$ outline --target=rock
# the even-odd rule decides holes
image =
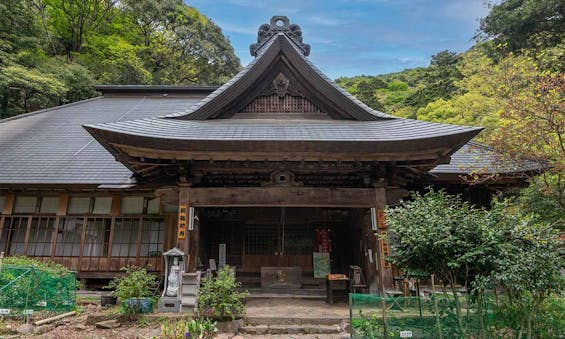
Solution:
[[[99,322],[95,324],[97,328],[107,329],[111,329],[116,328],[121,326],[121,325],[117,320],[113,319],[110,320]]]
[[[219,332],[228,333],[237,333],[239,330],[243,325],[243,320],[241,319],[237,319],[239,320],[226,321],[217,323],[216,326]]]
[[[86,330],[87,328],[87,326],[83,324],[79,323],[80,324],[76,324],[71,327],[74,329],[80,331]]]
[[[85,324],[88,325],[94,325],[97,323],[117,318],[116,317],[116,315],[100,313],[95,313],[93,314],[89,314],[86,320]]]
[[[34,329],[34,334],[40,334],[51,331],[52,330],[57,326],[53,324],[45,324],[47,325],[36,326]]]
[[[25,334],[25,335],[34,333],[34,326],[30,324],[22,324],[22,325],[16,328],[16,332],[21,334]]]

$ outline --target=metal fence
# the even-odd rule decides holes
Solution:
[[[29,266],[24,266],[2,265],[0,272],[0,316],[11,316],[30,315],[35,311],[42,310],[54,312],[65,312],[74,309],[76,304],[76,293],[77,287],[76,274],[73,272],[60,274]]]
[[[488,331],[493,315],[492,307],[486,301],[480,304],[466,300],[462,295],[459,299],[459,309],[452,298],[438,294],[427,297],[406,297],[402,296],[382,297],[374,295],[360,294],[350,294],[350,312],[351,338],[396,338],[400,337],[423,338],[446,338],[483,337]]]

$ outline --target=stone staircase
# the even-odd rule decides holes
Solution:
[[[185,312],[196,310],[197,306],[197,296],[200,284],[201,276],[201,271],[187,273],[185,272],[182,273],[182,280],[181,299],[182,311]]]
[[[339,317],[291,317],[251,316],[246,319],[246,325],[240,328],[239,332],[244,335],[255,336],[282,335],[296,336],[300,337],[306,335],[322,338],[349,338],[346,330],[348,319]]]

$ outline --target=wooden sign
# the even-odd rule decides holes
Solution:
[[[378,228],[387,228],[386,221],[386,215],[384,210],[380,209],[377,212],[377,220]]]
[[[331,272],[330,257],[330,253],[313,252],[313,272],[315,278],[326,278]]]
[[[187,235],[188,212],[188,206],[185,204],[180,204],[179,208],[178,217],[178,239],[186,239]]]

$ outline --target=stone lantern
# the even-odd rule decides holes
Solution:
[[[186,253],[175,247],[163,254],[165,262],[165,272],[164,287],[162,295],[158,302],[158,308],[159,312],[181,312],[182,278],[182,273],[183,273],[186,261]]]

